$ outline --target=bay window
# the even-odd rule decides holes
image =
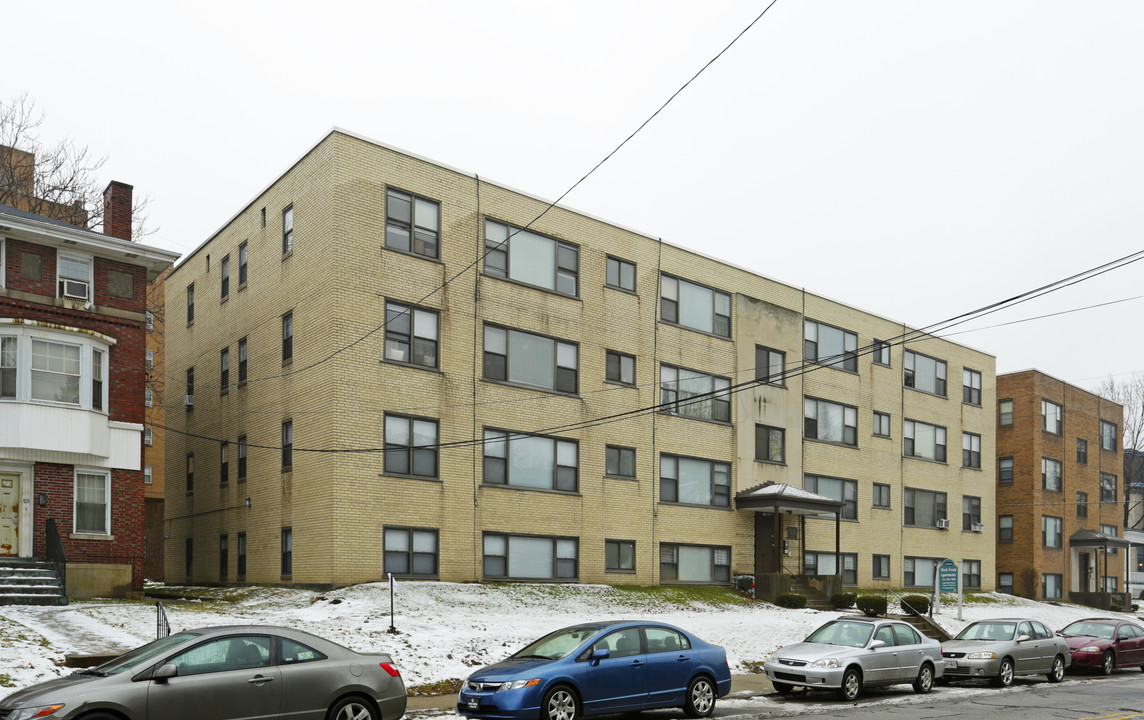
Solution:
[[[13,325],[0,320],[0,400],[54,403],[77,406],[89,410],[107,412],[109,378],[108,345],[90,334],[28,325]]]

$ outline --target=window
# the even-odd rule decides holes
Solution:
[[[981,465],[981,436],[973,433],[963,432],[963,466],[971,468],[980,469]]]
[[[438,576],[439,554],[439,535],[437,529],[428,529],[393,527],[387,527],[384,531],[384,572],[396,576],[434,577]]]
[[[629,385],[633,385],[635,381],[635,357],[614,351],[608,350],[606,354],[606,381]]]
[[[185,574],[188,581],[192,580],[193,574],[193,538],[189,537],[185,539]]]
[[[247,557],[246,548],[246,532],[236,534],[236,579],[241,580],[245,579],[246,573],[246,561]]]
[[[0,398],[17,398],[17,337],[0,337]]]
[[[1042,400],[1042,430],[1055,434],[1060,435],[1062,431],[1062,406],[1047,400]]]
[[[245,482],[247,475],[247,437],[241,434],[237,439],[237,482]]]
[[[578,576],[578,539],[566,538],[485,533],[483,537],[483,573],[486,579],[541,580],[575,580]]]
[[[248,277],[247,273],[248,269],[248,245],[245,241],[239,245],[238,285],[240,289],[246,285]]]
[[[578,296],[578,277],[579,247],[521,229],[515,228],[486,218],[485,225],[485,274],[509,279],[572,297]]]
[[[438,359],[439,318],[436,312],[393,302],[386,302],[385,357],[387,361],[403,363],[430,368],[437,368]]]
[[[606,286],[635,292],[635,264],[630,262],[609,256],[606,262]]]
[[[804,401],[804,438],[857,446],[857,408],[807,397]]]
[[[484,331],[484,354],[483,363],[484,379],[530,386],[567,393],[576,393],[578,389],[578,345],[520,331],[486,325]]]
[[[144,467],[144,484],[149,485],[153,484],[153,466],[148,465]]]
[[[661,275],[661,317],[662,321],[727,338],[731,338],[731,298],[729,294],[667,275]]]
[[[785,459],[784,449],[785,443],[785,429],[756,424],[755,429],[755,460],[761,462],[784,463]]]
[[[150,369],[154,367],[154,350],[145,350],[145,368]]]
[[[963,531],[973,531],[975,526],[981,527],[981,498],[972,496],[963,496]]]
[[[727,546],[704,546],[660,543],[660,582],[695,583],[730,583],[730,568],[731,548]]]
[[[225,300],[229,297],[230,283],[230,260],[229,255],[223,257],[221,264],[220,271],[221,275],[220,288],[221,299]]]
[[[999,400],[998,406],[999,410],[999,425],[1004,426],[1010,426],[1013,424],[1014,412],[1014,401],[1010,399]]]
[[[106,535],[110,533],[110,475],[104,472],[80,470],[75,471],[75,485],[74,532],[78,534],[95,534]]]
[[[241,385],[247,381],[248,375],[248,361],[247,338],[244,337],[238,341],[238,383]]]
[[[904,424],[904,452],[906,456],[942,462],[946,462],[946,428],[912,420],[906,420]]]
[[[804,320],[804,356],[805,360],[852,372],[857,372],[857,334],[811,320]]]
[[[74,404],[80,404],[81,356],[82,346],[36,339],[32,339],[31,379],[31,399],[36,400]]]
[[[294,246],[293,230],[294,220],[294,213],[292,204],[283,210],[282,216],[283,220],[282,224],[283,228],[282,233],[282,251],[283,255],[291,253]]]
[[[891,347],[889,342],[875,339],[873,345],[872,362],[879,365],[890,366],[890,357]]]
[[[980,589],[981,585],[981,561],[977,560],[962,560],[962,581],[964,589]]]
[[[1062,465],[1060,461],[1048,458],[1042,458],[1042,487],[1046,490],[1058,492],[1062,491]]]
[[[875,554],[872,558],[872,578],[878,580],[890,580],[890,555]]]
[[[1060,517],[1042,516],[1042,545],[1047,548],[1062,548],[1062,520]]]
[[[635,541],[625,540],[605,540],[605,572],[635,573]]]
[[[386,414],[385,419],[385,436],[384,469],[385,474],[406,475],[425,478],[438,478],[438,422],[434,420],[421,419]]]
[[[808,475],[804,479],[804,489],[811,492],[842,502],[843,504],[840,510],[842,519],[857,520],[857,481]]]
[[[153,407],[153,396],[152,389],[148,387],[149,388],[145,388],[145,407]]]
[[[891,508],[891,487],[887,484],[873,483],[873,506],[877,508]]]
[[[1042,586],[1044,599],[1060,599],[1062,596],[1062,574],[1043,573],[1042,576]]]
[[[92,360],[91,373],[91,402],[93,410],[104,410],[104,384],[103,353],[99,350],[93,349],[91,356]]]
[[[1010,572],[1003,572],[998,574],[998,591],[1007,594],[1014,594],[1014,574]]]
[[[90,290],[91,282],[91,261],[89,260],[60,254],[58,263],[59,271],[59,296],[83,300],[91,300]]]
[[[292,311],[282,315],[282,360],[284,364],[292,361],[293,351],[293,339],[294,335],[293,328],[293,317]]]
[[[934,558],[916,557],[905,557],[903,561],[904,585],[910,587],[933,587],[936,570],[939,560]]]
[[[1103,581],[1102,586],[1103,592],[1110,593],[1118,592],[1118,577],[1114,576],[1103,576],[1102,581]],[[1115,549],[1110,549],[1109,553],[1114,553]]]
[[[186,302],[187,324],[189,325],[194,322],[195,313],[194,300],[194,283],[192,283],[187,286],[186,293]]]
[[[144,444],[147,446],[153,446],[153,428],[149,427],[144,427]]]
[[[260,220],[261,228],[265,228],[267,223],[266,208],[262,207],[260,213]]]
[[[1106,524],[1100,524],[1100,532],[1110,537],[1118,537],[1118,528],[1116,525]],[[1108,555],[1116,555],[1118,551],[1118,548],[1110,545],[1107,549]]]
[[[998,542],[1012,542],[1014,538],[1014,515],[1000,515],[998,518]]]
[[[998,481],[1001,484],[1012,484],[1014,475],[1013,473],[1014,467],[1012,456],[999,458]]]
[[[1076,514],[1077,518],[1087,518],[1087,511],[1088,497],[1086,492],[1077,491],[1076,496]]]
[[[223,348],[220,352],[220,393],[225,395],[228,391],[229,385],[229,348]]]
[[[662,454],[660,473],[660,502],[730,507],[731,468],[729,463],[719,462]]]
[[[440,207],[437,202],[390,188],[387,192],[387,204],[386,247],[435,259],[439,257],[439,239]]]
[[[667,365],[661,365],[661,410],[668,413],[691,418],[726,422],[730,422],[731,405],[729,392],[730,384],[729,379]]]
[[[483,483],[488,484],[574,493],[578,491],[578,445],[576,441],[519,433],[512,433],[496,430],[484,430]]]
[[[963,402],[977,406],[981,405],[981,384],[982,377],[980,372],[963,367]]]
[[[1115,424],[1101,420],[1100,423],[1100,441],[1102,450],[1117,451],[1117,427]]]
[[[292,527],[283,527],[281,530],[281,576],[292,576]]]
[[[873,411],[873,435],[883,437],[890,437],[890,414]]]
[[[185,492],[188,494],[192,494],[194,490],[194,457],[193,453],[188,453],[185,457]]]
[[[225,486],[229,484],[229,464],[228,460],[229,448],[229,443],[225,441],[220,442],[219,471],[220,485]]]
[[[154,323],[155,317],[152,311],[148,310],[146,313],[146,330],[150,332],[154,330],[155,327]]]
[[[186,382],[185,380],[186,398],[184,404],[188,410],[193,409],[194,395],[194,389],[195,379],[194,368],[193,366],[186,369]]]
[[[1102,503],[1109,502],[1114,503],[1118,501],[1117,492],[1117,476],[1110,473],[1100,472],[1100,500]]]
[[[836,556],[834,552],[822,552],[806,551],[804,555],[804,574],[811,576],[833,576],[838,574],[837,569]],[[841,578],[843,586],[850,586],[857,585],[857,555],[853,553],[840,553],[842,564]]]
[[[947,493],[908,488],[904,488],[904,525],[931,528],[937,526],[939,521],[947,521]]]
[[[288,419],[282,422],[282,469],[288,469],[292,467],[292,456],[293,434],[292,419]]]
[[[1087,441],[1081,438],[1077,438],[1077,463],[1083,465],[1087,464]]]
[[[755,379],[767,384],[785,386],[785,353],[769,348],[756,345],[755,362]]]
[[[228,566],[229,568],[228,552],[229,540],[228,535],[224,534],[219,536],[219,581],[226,581],[228,577]]]
[[[635,466],[636,452],[634,448],[606,445],[606,462],[605,475],[631,479],[635,479]]]
[[[946,397],[946,362],[911,351],[906,351],[904,355],[905,377],[905,386],[944,397]]]

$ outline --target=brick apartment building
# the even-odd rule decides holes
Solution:
[[[167,269],[148,285],[147,293],[145,369],[146,383],[144,398],[145,425],[143,443],[144,485],[144,516],[145,578],[160,581],[165,579],[164,541],[165,511],[165,387],[164,333],[165,323],[164,302],[166,277],[171,269]]]
[[[559,206],[550,210],[536,198],[337,129],[331,132],[172,271],[166,282],[167,580],[341,585],[395,576],[459,581],[508,580],[627,583],[727,583],[739,572],[825,577],[858,587],[928,587],[938,559],[961,561],[968,587],[992,590],[995,574],[995,358],[956,343],[910,332],[904,325]]]

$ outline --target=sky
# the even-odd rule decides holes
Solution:
[[[1144,92],[1144,4],[1130,0],[968,0],[952,3],[882,0],[777,0],[754,25],[561,204],[908,325],[923,327],[1144,249]],[[0,74],[0,99],[27,93],[46,116],[41,139],[69,138],[108,158],[101,179],[127,182],[149,199],[150,244],[188,254],[336,126],[545,199],[556,199],[633,132],[770,5],[761,1],[602,0],[378,2],[76,2],[6,5],[4,43],[10,71]],[[1144,260],[961,327],[952,339],[997,356],[997,373],[1034,368],[1090,390],[1109,375],[1122,382],[1144,367],[1144,334],[1133,329],[1144,305]]]

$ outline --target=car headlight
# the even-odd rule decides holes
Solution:
[[[809,667],[816,668],[835,668],[840,667],[837,658],[823,658],[809,663]]]
[[[503,683],[497,692],[504,691],[513,690],[525,687],[533,686],[538,684],[542,681],[538,678],[532,678],[534,679],[516,680]]]
[[[779,658],[779,651],[775,650],[767,659],[766,662],[777,662]]]
[[[1083,647],[1079,648],[1078,652],[1091,653],[1098,653],[1102,651],[1098,646],[1094,645],[1088,645]]]
[[[993,659],[997,657],[996,653],[987,651],[980,652],[976,652],[968,653],[966,657],[968,659],[974,660]]]
[[[22,708],[14,710],[7,718],[7,720],[30,720],[34,718],[42,718],[47,717],[64,708],[64,704],[48,705]]]

